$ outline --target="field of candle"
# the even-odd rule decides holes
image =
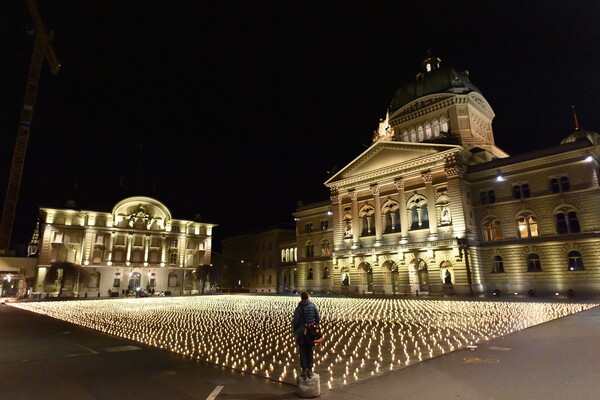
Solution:
[[[109,299],[11,303],[13,306],[177,353],[184,357],[295,384],[299,361],[291,325],[298,297],[243,295],[213,295],[211,296]],[[315,297],[311,299],[319,308],[325,340],[315,347],[315,371],[320,374],[322,389],[333,388],[475,344],[591,308],[598,304],[546,303],[542,302],[454,301],[406,299],[368,299]]]

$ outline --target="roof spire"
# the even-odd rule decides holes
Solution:
[[[572,106],[574,120],[575,126],[575,130],[579,130],[579,124],[577,116],[575,109],[575,106]]]
[[[429,73],[436,69],[440,68],[441,59],[437,57],[433,56],[431,50],[426,51],[426,58],[421,64],[427,73]]]

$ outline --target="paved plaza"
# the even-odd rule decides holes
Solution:
[[[313,299],[321,311],[326,339],[316,350],[316,370],[320,373],[323,392],[360,382],[470,346],[478,346],[487,342],[533,326],[595,307],[595,302],[580,303],[543,301],[497,301],[410,299],[337,298],[318,297]],[[298,299],[294,297],[274,296],[223,296],[93,300],[13,303],[18,307],[149,346],[175,353],[190,361],[203,362],[283,383],[295,384],[298,360],[291,330],[291,317]],[[472,356],[470,363],[492,363]]]

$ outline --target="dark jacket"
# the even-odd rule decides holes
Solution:
[[[293,330],[296,335],[300,335],[303,333],[306,323],[320,323],[320,316],[316,305],[308,300],[302,300],[295,309],[293,321]]]

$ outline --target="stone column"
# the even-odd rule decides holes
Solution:
[[[115,233],[114,231],[110,233],[110,234],[108,246],[107,263],[108,265],[112,265],[112,261],[114,252],[113,248],[114,244],[114,239]]]
[[[437,216],[435,200],[435,194],[433,189],[432,180],[432,176],[431,172],[423,172],[421,176],[425,184],[425,191],[427,199],[427,203],[429,216],[429,221],[430,239],[437,239],[438,226],[437,225]]]
[[[162,238],[162,248],[160,258],[162,264],[161,267],[162,267],[166,264],[167,260],[167,238],[163,233]]]
[[[359,238],[359,220],[358,215],[357,194],[354,189],[348,192],[349,195],[352,201],[352,218],[353,239],[352,248],[356,248],[360,247]]]
[[[464,169],[460,163],[460,160],[456,157],[447,157],[444,171],[445,171],[448,181],[448,195],[450,198],[450,203],[449,205],[452,222],[452,227],[454,235],[462,238],[465,236],[467,228],[466,214],[468,212],[463,204],[461,185],[461,178],[464,172]]]
[[[341,197],[337,191],[332,191],[330,198],[332,203],[333,216],[332,217],[333,241],[332,245],[334,251],[342,248],[341,244],[342,244],[345,236],[343,218],[343,213]]]
[[[127,235],[127,244],[126,261],[127,265],[129,265],[131,258],[132,240],[133,236],[131,233]]]
[[[399,208],[401,231],[401,238],[400,242],[405,244],[408,240],[408,235],[409,225],[406,205],[405,190],[405,183],[403,178],[400,177],[395,180],[395,183],[398,191],[399,199]]]
[[[144,246],[144,265],[147,266],[149,254],[150,240],[150,235],[146,235],[145,237]]]
[[[375,211],[375,233],[376,239],[375,246],[377,247],[383,245],[383,234],[381,214],[380,193],[380,188],[377,184],[370,186],[374,197]]]

